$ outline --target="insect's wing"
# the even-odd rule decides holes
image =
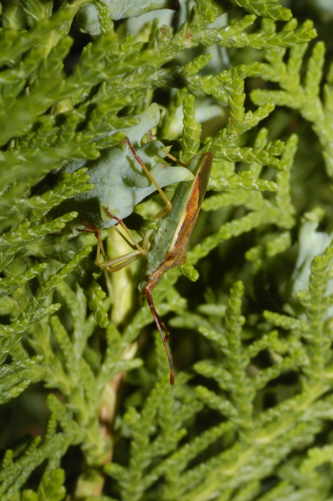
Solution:
[[[199,178],[198,189],[199,193],[198,202],[199,210],[200,210],[207,188],[209,180],[211,169],[213,158],[212,154],[209,152],[202,157],[197,159],[194,156],[196,164],[198,161]]]
[[[188,244],[199,214],[206,191],[210,175],[213,157],[211,153],[207,153],[203,156],[198,154],[190,160],[189,168],[194,175],[194,180],[190,183],[185,183],[180,186],[179,192],[184,199],[177,201],[180,208],[178,217],[178,221],[175,227],[173,237],[170,243],[169,250],[169,254],[170,268],[185,263]]]

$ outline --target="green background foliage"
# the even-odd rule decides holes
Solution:
[[[176,1],[7,0],[1,2],[0,64],[0,160],[1,178],[0,219],[0,442],[1,446],[0,495],[3,501],[81,500],[118,501],[164,500],[173,501],[329,500],[333,498],[332,444],[333,396],[332,354],[333,278],[332,266],[333,88],[332,44],[333,12],[331,2],[256,0],[181,0],[178,14]],[[113,162],[127,131],[141,123],[137,116],[155,102],[162,114],[151,135],[185,164],[195,154],[211,150],[214,160],[208,191],[190,243],[186,264],[167,273],[154,292],[155,307],[171,329],[170,347],[176,368],[176,385],[169,386],[169,366],[150,311],[136,289],[144,263],[143,258],[113,275],[95,265],[96,240],[93,234],[78,232],[81,204],[93,187],[88,170],[106,157],[112,170],[131,167]],[[158,195],[137,206],[128,223],[142,237],[139,220],[148,224],[163,205]],[[101,231],[109,260],[130,251],[112,227]],[[144,135],[138,148],[149,142],[149,134]],[[111,185],[107,197],[116,201]]]

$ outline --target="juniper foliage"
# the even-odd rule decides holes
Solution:
[[[325,501],[332,496],[332,449],[330,428],[332,419],[332,213],[329,189],[333,173],[332,132],[332,67],[326,71],[323,41],[309,47],[316,34],[311,20],[299,25],[290,10],[271,0],[233,0],[226,2],[181,0],[178,16],[173,16],[178,2],[77,0],[57,2],[50,0],[1,1],[0,62],[0,158],[1,180],[0,217],[0,402],[2,409],[0,491],[2,501],[33,501],[70,499],[140,501],[152,499],[195,501],[287,500],[306,499]],[[164,349],[156,334],[148,306],[140,302],[136,289],[142,262],[111,275],[95,266],[95,235],[76,232],[81,213],[65,207],[94,189],[88,172],[104,154],[109,158],[152,103],[157,103],[162,115],[151,134],[185,164],[193,155],[211,150],[214,160],[208,191],[191,243],[186,264],[167,273],[153,294],[160,316],[167,316],[172,332],[171,346],[176,367],[176,385],[171,388]],[[129,250],[112,228],[101,231],[109,259]],[[148,221],[162,207],[157,196],[134,208],[135,216]],[[305,173],[297,159],[298,141],[307,155]],[[310,123],[312,132],[299,124],[299,116]],[[141,145],[149,143],[149,135],[144,133]]]

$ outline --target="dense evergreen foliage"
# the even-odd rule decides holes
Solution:
[[[333,66],[329,66],[333,12],[330,2],[304,2],[299,13],[297,2],[288,2],[297,15],[313,18],[297,21],[290,10],[274,0],[168,0],[54,0],[1,1],[0,62],[0,162],[1,176],[0,223],[0,383],[2,467],[0,471],[0,496],[2,501],[82,500],[255,501],[329,500],[333,495],[332,455],[333,383],[332,371],[333,259],[332,229],[333,125]],[[76,231],[89,212],[83,209],[90,193],[96,193],[98,218],[105,220],[102,204],[106,196],[114,211],[124,212],[128,185],[134,198],[128,223],[139,241],[152,218],[164,206],[159,196],[142,199],[152,191],[141,175],[132,176],[133,165],[123,152],[125,136],[129,136],[143,156],[152,137],[155,145],[150,164],[165,187],[184,178],[182,167],[194,154],[212,151],[214,162],[207,193],[190,245],[186,264],[167,273],[154,292],[155,307],[171,328],[170,345],[176,368],[176,384],[170,387],[168,362],[149,309],[136,290],[144,260],[111,274],[95,265],[96,240],[93,234]],[[103,229],[102,236],[109,260],[131,250],[112,227]],[[106,170],[118,182],[117,188],[103,184]],[[98,165],[101,182],[90,182]],[[166,156],[170,148],[177,164]]]

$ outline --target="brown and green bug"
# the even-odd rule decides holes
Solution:
[[[98,265],[112,272],[117,271],[133,261],[141,254],[146,256],[147,262],[144,271],[145,277],[139,285],[139,292],[146,297],[167,354],[170,366],[170,384],[174,385],[174,368],[167,344],[170,336],[168,329],[156,310],[152,296],[152,292],[166,271],[185,263],[188,244],[198,216],[206,192],[212,164],[212,153],[195,155],[189,162],[188,168],[194,176],[192,180],[179,183],[172,200],[172,208],[160,221],[158,231],[149,230],[144,238],[141,247],[137,244],[129,232],[128,234],[137,250],[119,258],[101,263]],[[122,220],[111,214],[110,211],[106,210],[109,216],[114,219],[128,232]],[[149,238],[153,233],[153,239],[149,249]]]

